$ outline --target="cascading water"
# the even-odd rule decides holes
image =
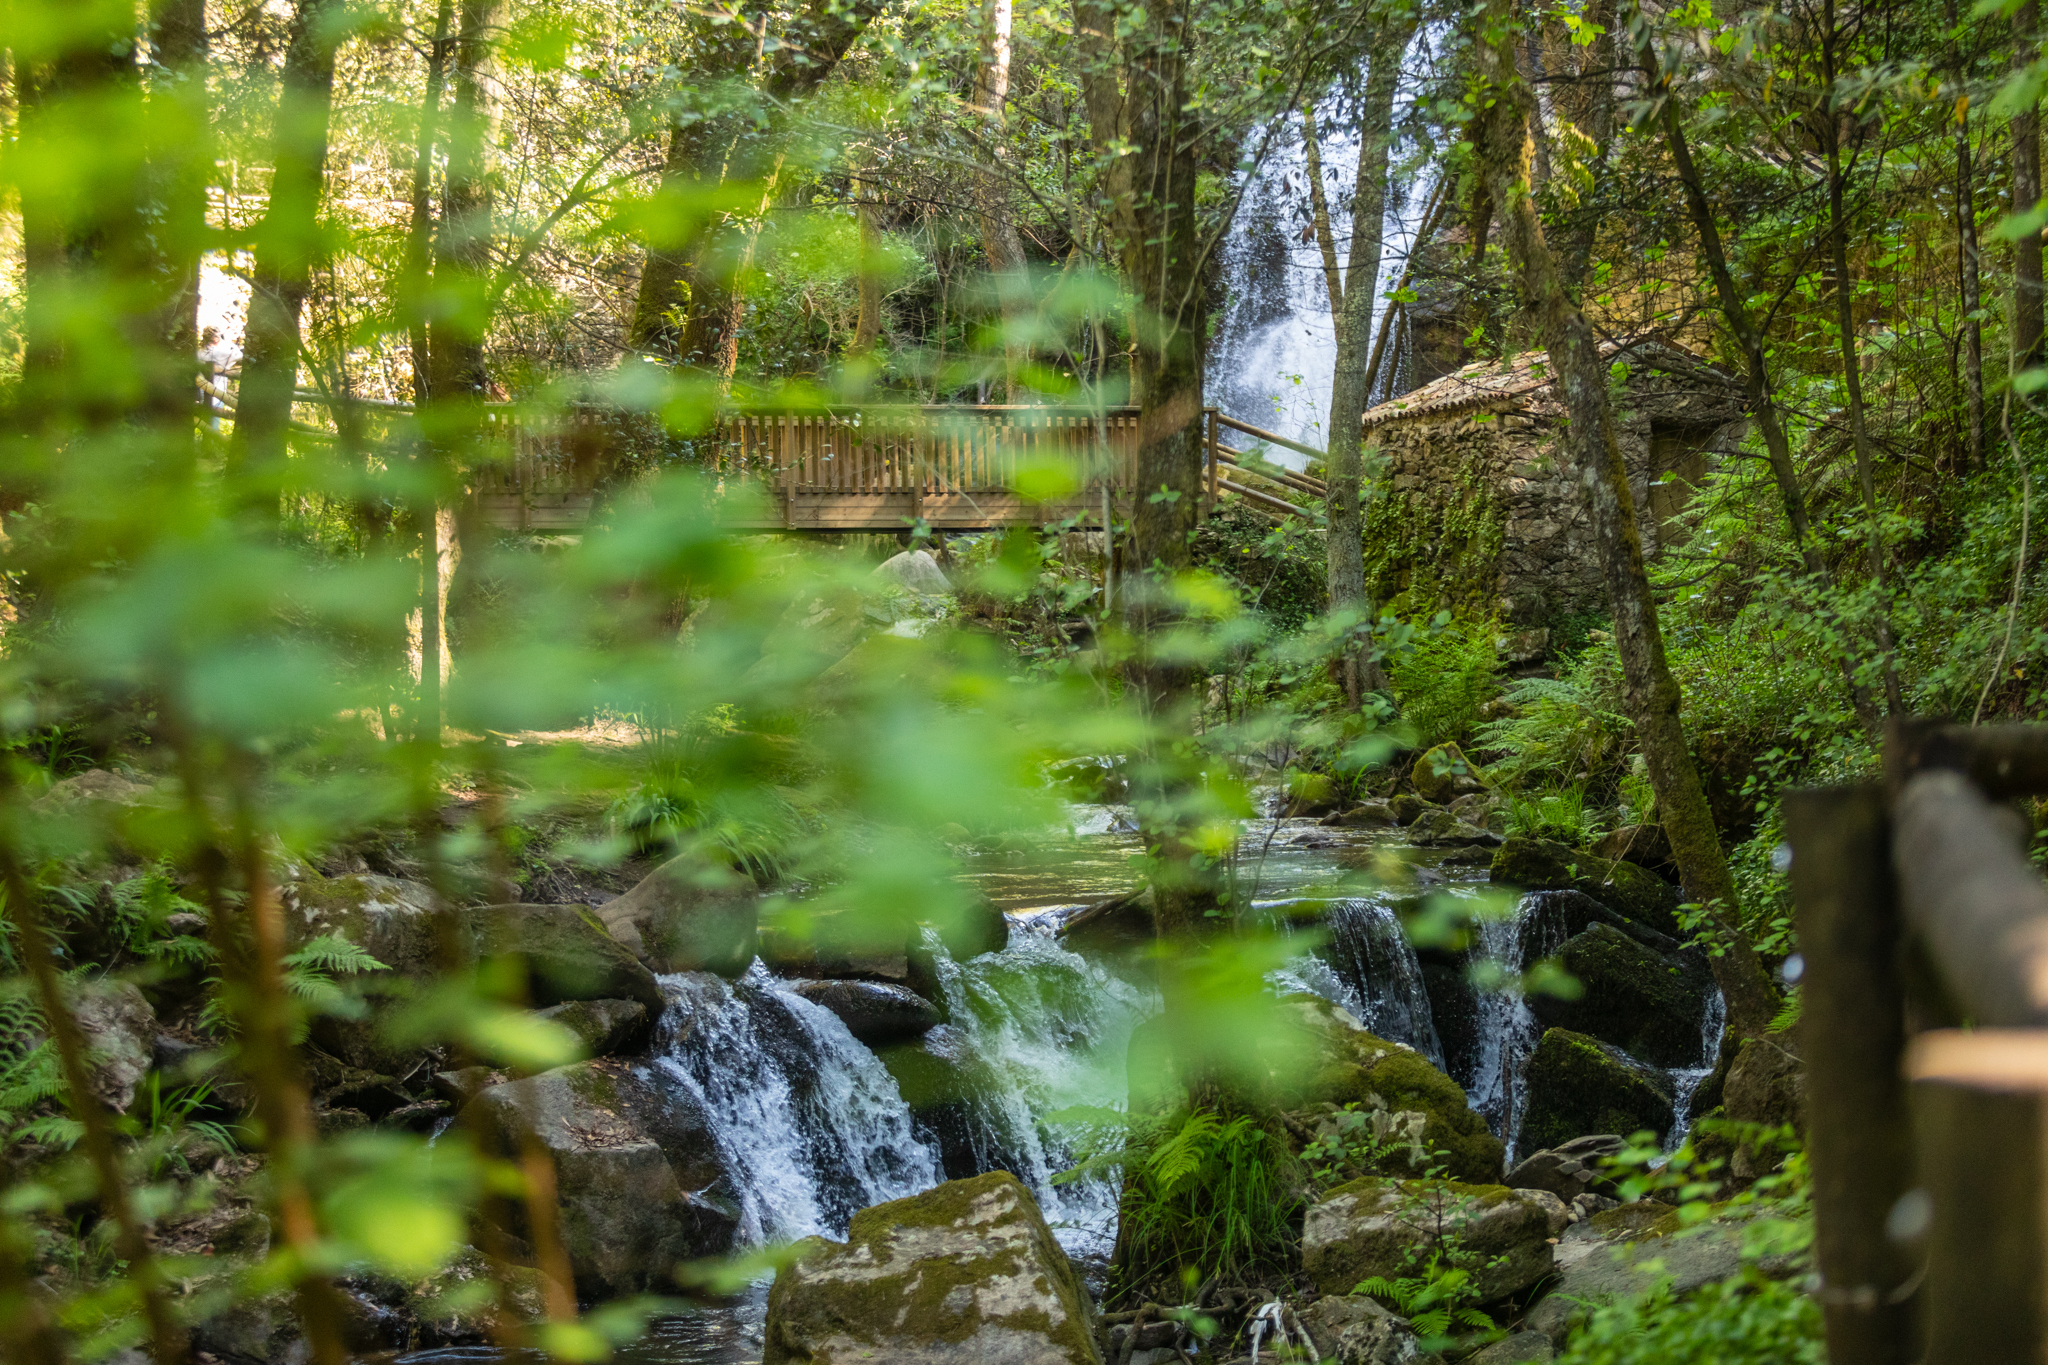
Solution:
[[[1325,946],[1275,975],[1274,986],[1281,990],[1308,990],[1346,1008],[1375,1035],[1413,1047],[1441,1067],[1445,1061],[1418,957],[1393,907],[1376,898],[1348,898],[1329,903],[1325,920],[1329,937]]]
[[[1545,913],[1546,901],[1542,892],[1523,897],[1513,917],[1481,919],[1476,928],[1475,956],[1501,978],[1497,986],[1478,992],[1477,1056],[1471,1077],[1466,1082],[1469,1101],[1507,1145],[1508,1158],[1512,1161],[1527,1099],[1522,1077],[1542,1031],[1521,990],[1520,978],[1530,965],[1558,951],[1567,935],[1560,917]]]
[[[758,962],[744,978],[731,984],[699,973],[663,978],[671,1001],[660,1026],[655,1067],[700,1111],[733,1183],[741,1211],[740,1238],[750,1244],[817,1234],[841,1235],[854,1211],[930,1188],[942,1179],[936,1152],[917,1137],[896,1083],[872,1052],[854,1039],[837,1016],[784,989]]]
[[[1251,176],[1221,254],[1228,297],[1207,364],[1211,398],[1225,413],[1318,448],[1325,446],[1323,421],[1335,372],[1336,338],[1322,255],[1311,226],[1308,164],[1300,116],[1295,114],[1278,133],[1274,150]],[[1331,95],[1316,110],[1325,196],[1340,264],[1348,257],[1358,136],[1345,127],[1343,96]],[[1429,185],[1395,185],[1385,222],[1379,279],[1374,282],[1374,328],[1388,304],[1385,299],[1415,243]],[[1266,457],[1299,468],[1305,457],[1285,450],[1268,450]],[[1400,391],[1389,381],[1397,367],[1388,365],[1374,398]]]
[[[1073,1134],[1052,1117],[1067,1109],[1121,1110],[1127,1099],[1126,1057],[1133,1029],[1158,1008],[1156,997],[1057,943],[1051,923],[1018,924],[1007,949],[957,964],[937,949],[937,973],[948,1018],[990,1083],[974,1096],[969,1120],[980,1164],[1011,1170],[1032,1189],[1059,1239],[1072,1253],[1105,1256],[1114,1240],[1117,1190],[1110,1181],[1094,1178],[1056,1186],[1051,1178],[1074,1162]]]
[[[1674,1122],[1665,1144],[1666,1151],[1675,1151],[1687,1139],[1694,1117],[1692,1107],[1700,1086],[1712,1072],[1718,1060],[1722,1034],[1726,1020],[1726,999],[1717,987],[1711,991],[1703,1023],[1700,1060],[1696,1066],[1674,1070],[1672,1074],[1675,1083]]]

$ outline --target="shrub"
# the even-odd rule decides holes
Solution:
[[[1493,621],[1452,622],[1441,616],[1427,629],[1418,630],[1408,648],[1390,656],[1387,665],[1389,680],[1402,717],[1414,733],[1414,743],[1425,748],[1466,737],[1477,724],[1483,707],[1499,693],[1499,662],[1495,643],[1497,631]]]

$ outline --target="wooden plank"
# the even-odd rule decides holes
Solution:
[[[1916,1264],[1909,1248],[1887,1232],[1894,1210],[1915,1184],[1913,1130],[1902,1066],[1905,1050],[1905,996],[1898,965],[1903,932],[1892,865],[1890,820],[1880,785],[1787,792],[1783,805],[1792,854],[1791,878],[1800,948],[1804,956],[1802,1042],[1806,1065],[1807,1147],[1812,1163],[1818,1259],[1830,1360],[1867,1365],[1905,1365],[1918,1358]]]

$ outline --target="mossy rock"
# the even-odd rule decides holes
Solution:
[[[1317,1064],[1307,1077],[1305,1094],[1283,1097],[1296,1103],[1369,1104],[1376,1095],[1388,1110],[1421,1112],[1428,1117],[1422,1141],[1433,1152],[1440,1152],[1448,1174],[1455,1179],[1487,1184],[1500,1180],[1505,1147],[1470,1108],[1464,1090],[1417,1051],[1371,1034],[1350,1013],[1315,996],[1297,995],[1285,1002],[1298,1009],[1318,1048]]]
[[[654,975],[632,952],[612,938],[601,921],[585,906],[512,903],[468,911],[468,925],[477,955],[486,959],[517,959],[525,965],[530,998],[536,1006],[543,1007],[574,1001],[612,999],[637,1001],[655,1018],[664,1011],[666,1000]]]
[[[1426,800],[1439,804],[1446,804],[1456,797],[1482,790],[1489,785],[1479,765],[1468,758],[1456,742],[1448,742],[1429,749],[1416,760],[1410,774],[1416,793]]]
[[[725,869],[709,866],[692,854],[666,861],[624,894],[597,908],[596,915],[609,934],[655,972],[708,971],[728,978],[745,973],[755,957],[758,940],[758,903],[752,888]]]
[[[1508,837],[1492,859],[1490,880],[1526,891],[1573,889],[1582,892],[1626,917],[1670,936],[1682,933],[1675,914],[1680,900],[1678,891],[1656,875],[1631,863],[1612,861],[1550,841],[1517,835]]]
[[[1529,1004],[1542,1025],[1587,1034],[1661,1067],[1698,1066],[1712,978],[1702,969],[1660,956],[1611,925],[1596,922],[1566,941],[1558,954],[1564,968],[1579,983],[1580,995],[1569,1000],[1553,995],[1536,995]]]
[[[1100,1365],[1089,1297],[1029,1193],[1009,1172],[996,1171],[863,1210],[854,1216],[844,1244],[816,1237],[799,1244],[795,1259],[778,1272],[768,1300],[763,1365],[843,1365],[884,1360],[924,1365],[982,1365],[986,1362],[1032,1362],[1037,1365]]]
[[[1557,1147],[1588,1134],[1628,1134],[1649,1129],[1662,1140],[1674,1122],[1674,1089],[1670,1077],[1587,1035],[1553,1027],[1545,1032],[1526,1069],[1527,1104],[1519,1136],[1519,1146],[1530,1151]]]
[[[1303,1224],[1302,1271],[1324,1295],[1349,1294],[1370,1277],[1397,1279],[1419,1275],[1441,1248],[1451,1252],[1457,1265],[1468,1271],[1481,1302],[1492,1302],[1523,1291],[1549,1274],[1554,1262],[1551,1239],[1563,1228],[1552,1224],[1555,1199],[1538,1192],[1446,1181],[1401,1181],[1366,1178],[1334,1188],[1308,1210]]]

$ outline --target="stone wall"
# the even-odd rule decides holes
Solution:
[[[1463,614],[1497,615],[1510,635],[1509,660],[1528,662],[1546,654],[1551,630],[1568,620],[1607,613],[1607,601],[1595,544],[1563,444],[1564,407],[1549,386],[1490,403],[1489,409],[1393,416],[1375,426],[1380,473],[1366,528],[1367,573],[1375,600],[1414,615],[1448,607]],[[1725,376],[1708,369],[1674,373],[1637,366],[1617,396],[1616,419],[1646,548],[1653,558],[1684,531],[1669,520],[1688,502],[1688,490],[1740,440],[1744,427],[1742,394]],[[1664,482],[1667,471],[1684,482]]]

